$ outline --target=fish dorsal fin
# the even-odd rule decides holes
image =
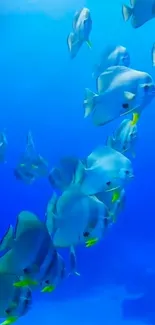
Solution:
[[[41,223],[39,219],[38,219],[36,215],[28,211],[22,211],[18,216],[17,221],[15,235],[16,239],[20,237],[27,229],[31,229],[35,226]]]
[[[133,8],[134,8],[137,0],[130,0],[130,3]]]
[[[10,225],[10,226],[6,233],[3,237],[1,241],[0,242],[0,251],[2,251],[6,249],[10,249],[13,245],[14,241],[14,230],[12,225]]]
[[[94,165],[101,159],[105,156],[113,154],[116,151],[112,149],[112,148],[105,145],[106,146],[100,146],[95,149],[87,158],[87,164],[88,168],[90,168]]]
[[[99,94],[104,92],[105,91],[106,91],[110,84],[111,83],[112,75],[113,72],[112,71],[108,71],[108,69],[100,75],[97,79],[97,83],[96,84],[97,90]]]
[[[74,16],[72,26],[75,31],[76,29],[76,25],[79,18],[82,10],[78,11],[77,10]]]

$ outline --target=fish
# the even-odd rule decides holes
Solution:
[[[130,160],[119,152],[107,146],[98,146],[87,158],[87,162],[85,175],[81,184],[81,189],[85,194],[90,195],[95,195],[100,192],[111,192],[115,191],[120,188],[124,187],[134,176],[132,164]]]
[[[89,47],[91,48],[91,44],[89,38],[90,33],[92,28],[92,21],[90,13],[90,10],[87,8],[82,8],[81,10],[76,12],[74,16],[73,23],[72,28],[73,26],[73,31],[68,35],[67,39],[68,51],[69,49],[71,59],[75,58],[80,49],[84,42],[86,42]]]
[[[43,265],[41,268],[40,284],[42,293],[50,293],[54,291],[61,282],[66,276],[66,269],[65,262],[61,255],[55,249],[53,255],[51,255],[50,250]]]
[[[94,68],[93,77],[97,79],[105,70],[111,66],[127,66],[127,68],[130,64],[130,56],[127,50],[124,46],[120,45],[115,46],[113,45],[109,46],[107,46],[105,50],[102,53],[100,57],[99,64],[96,64]]]
[[[151,103],[155,96],[155,86],[154,82],[152,78],[148,73],[132,69],[128,67],[120,66],[114,66],[109,68],[101,74],[97,80],[97,89],[98,93],[93,92],[87,88],[85,89],[84,108],[84,118],[85,118],[91,115],[94,125],[98,126],[102,126],[122,116],[124,116],[130,113],[136,113],[138,118],[139,118],[143,110],[147,105]]]
[[[39,154],[37,152],[35,148],[34,143],[31,132],[29,131],[27,136],[26,147],[25,151],[22,155],[20,160],[15,169],[14,167],[14,176],[15,176],[17,180],[19,180],[23,181],[28,184],[32,184],[36,179],[43,177],[48,177],[49,172],[48,169],[48,164],[46,160]]]
[[[53,189],[55,190],[59,189],[61,193],[71,185],[71,184],[78,183],[79,180],[77,179],[76,175],[78,175],[78,171],[81,167],[81,163],[79,159],[76,158],[78,157],[67,156],[69,157],[62,157],[64,158],[60,159],[59,166],[57,167],[53,167],[49,175],[49,181],[52,186]]]
[[[107,146],[109,146],[117,151],[122,152],[120,153],[126,154],[126,152],[131,152],[132,156],[135,157],[135,146],[137,139],[137,135],[138,131],[137,129],[137,125],[132,125],[131,120],[129,119],[124,119],[120,124],[113,134],[112,136],[108,136],[106,143]]]
[[[38,281],[37,277],[39,276],[40,268],[44,260],[50,249],[51,253],[51,257],[54,250],[52,241],[45,224],[34,214],[28,211],[22,211],[18,216],[16,226],[12,235],[12,245],[11,242],[11,236],[6,235],[1,241],[3,248],[9,249],[5,254],[1,256],[0,261],[0,272],[6,273],[9,272],[21,276],[20,283],[15,284],[16,287],[21,286],[34,285],[38,285]],[[8,245],[6,244],[8,239]]]
[[[14,274],[0,272],[0,319],[4,319],[4,321],[2,321],[1,325],[8,325],[13,323],[21,317],[28,313],[32,306],[32,293],[30,288],[14,288],[13,283],[19,280],[18,276]]]
[[[65,268],[65,264],[62,258],[57,252],[55,247],[53,246],[53,242],[50,236],[45,224],[41,221],[33,214],[29,212],[23,211],[18,217],[18,221],[16,227],[13,239],[12,246],[10,243],[10,237],[8,242],[10,250],[0,258],[0,272],[10,272],[19,276],[19,280],[13,283],[13,286],[17,288],[22,288],[27,287],[36,288],[40,287],[42,292],[52,292],[57,286],[64,277]],[[4,243],[5,241],[5,249],[7,246],[7,240],[1,242]]]
[[[85,160],[81,161],[77,158],[78,164],[77,163],[78,168],[74,170],[72,168],[72,176],[70,175],[71,184],[68,182],[66,190],[74,185],[78,185],[82,193],[86,195],[91,196],[103,191],[108,192],[116,191],[118,189],[122,187],[126,184],[134,177],[132,165],[131,161],[121,153],[109,147],[109,146],[104,145],[96,148]],[[64,174],[66,178],[68,173],[71,173],[66,163],[61,176],[61,182],[58,181],[53,179],[57,188],[59,191],[63,187]],[[72,162],[72,157],[70,161],[68,156],[68,166],[70,166]],[[60,182],[62,187],[60,189],[59,187]],[[64,187],[65,188],[66,183]]]
[[[0,161],[1,163],[5,163],[6,161],[6,155],[8,143],[6,135],[4,131],[2,132],[0,132]]]
[[[51,224],[54,225],[54,230],[50,229],[50,233],[53,233],[52,237],[53,243],[56,248],[70,247],[74,247],[79,244],[83,242],[84,240],[83,234],[87,228],[91,228],[95,227],[98,222],[98,220],[102,220],[107,213],[107,210],[104,204],[98,200],[94,197],[90,197],[82,192],[80,186],[77,184],[71,186],[66,190],[62,194],[59,198],[57,202],[55,216],[51,215],[54,220]],[[48,219],[45,221],[49,223]]]
[[[148,21],[155,17],[155,0],[130,0],[131,6],[131,7],[128,6],[123,4],[122,7],[122,12],[123,18],[125,22],[129,20],[131,17],[131,24],[133,28],[138,28],[145,24]]]

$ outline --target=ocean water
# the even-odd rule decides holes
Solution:
[[[6,129],[8,143],[7,164],[0,164],[0,237],[4,234],[10,223],[15,224],[16,217],[21,210],[31,210],[43,220],[47,204],[52,194],[52,188],[47,179],[42,179],[30,186],[17,181],[12,173],[25,146],[25,140],[28,130],[32,131],[37,150],[48,160],[50,167],[54,166],[63,155],[77,155],[81,157],[88,155],[98,144],[103,144],[108,134],[119,124],[119,119],[101,128],[93,127],[90,119],[85,119],[82,105],[85,88],[95,89],[91,75],[93,67],[102,49],[111,44],[120,44],[128,48],[131,58],[131,67],[150,73],[155,81],[155,72],[151,62],[151,48],[155,40],[154,30],[155,20],[151,20],[138,29],[133,29],[130,23],[125,23],[122,18],[122,1],[116,0],[103,1],[97,0],[0,0],[0,130]],[[48,295],[35,292],[32,310],[17,322],[22,325],[48,323],[74,325],[124,325],[155,324],[155,200],[155,100],[144,110],[138,125],[139,138],[133,165],[135,178],[127,188],[127,197],[126,208],[102,241],[89,249],[81,247],[77,248],[77,267],[81,276],[67,278],[56,291]],[[74,60],[70,60],[66,42],[68,34],[71,30],[72,19],[75,12],[83,6],[90,8],[93,24],[91,35],[92,49],[84,45]],[[69,258],[68,250],[63,250],[62,254],[69,264]]]

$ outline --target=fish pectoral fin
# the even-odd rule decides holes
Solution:
[[[93,92],[87,88],[85,90],[84,106],[84,118],[88,117],[92,112],[94,108],[94,99],[97,95]]]
[[[54,291],[55,290],[55,286],[53,285],[47,285],[49,286],[45,286],[41,291],[43,293],[50,293]]]
[[[124,91],[124,95],[125,99],[128,99],[126,100],[130,101],[134,99],[136,95],[134,93],[126,91]]]
[[[86,43],[91,50],[92,48],[92,44],[89,39],[88,41],[87,39]]]
[[[13,284],[14,287],[23,288],[23,287],[34,286],[38,285],[38,282],[37,281],[30,278],[26,278],[22,279],[14,283]]]
[[[123,5],[122,8],[122,12],[123,18],[125,22],[129,20],[133,13],[133,9],[126,5]]]
[[[138,113],[133,113],[133,117],[131,121],[131,124],[132,126],[136,125],[139,120],[140,116],[140,114]]]
[[[9,325],[15,322],[18,318],[17,316],[9,316],[5,321],[0,324],[1,325]]]

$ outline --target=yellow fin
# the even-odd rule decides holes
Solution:
[[[120,192],[118,191],[114,191],[112,197],[112,203],[116,202],[120,197]]]
[[[139,119],[140,115],[139,113],[133,113],[133,119],[131,120],[131,124],[132,126],[136,125]]]
[[[49,286],[45,286],[41,291],[43,293],[48,293],[46,292],[50,293],[54,291],[55,290],[55,286],[53,285],[47,285]]]
[[[13,323],[19,318],[16,316],[9,316],[5,321],[0,324],[1,325],[8,325]]]
[[[29,278],[26,278],[24,279],[14,283],[13,286],[16,287],[21,287],[34,286],[38,285],[38,282],[34,280]]]
[[[90,41],[88,40],[87,39],[86,43],[90,49],[92,49],[92,45]]]
[[[85,242],[87,248],[90,247],[91,247],[97,243],[98,242],[98,238],[92,238],[87,241],[86,240],[86,244]]]

